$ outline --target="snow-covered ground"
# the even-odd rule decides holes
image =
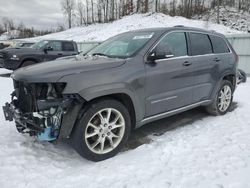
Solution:
[[[132,137],[143,137],[142,135],[147,132],[146,136],[150,142],[145,143],[134,149],[129,149],[108,160],[96,163],[88,161],[82,158],[66,143],[60,143],[56,145],[38,141],[25,135],[21,135],[15,130],[14,123],[5,122],[1,109],[0,112],[0,126],[1,130],[0,139],[0,184],[1,188],[20,187],[30,188],[39,187],[72,187],[76,188],[88,187],[101,188],[105,187],[116,188],[124,187],[133,188],[143,187],[168,188],[250,188],[250,183],[249,179],[250,175],[250,104],[249,98],[250,86],[250,81],[239,86],[236,91],[234,100],[238,106],[231,112],[223,116],[217,117],[210,116],[204,113],[202,116],[196,117],[200,110],[194,110],[192,113],[188,112],[184,115],[180,115],[170,118],[173,123],[166,123],[166,121],[159,121],[145,126],[138,130]],[[10,100],[10,94],[12,91],[12,79],[0,77],[0,105]],[[158,124],[161,124],[162,129],[177,123],[182,125],[164,132],[164,134],[153,134],[159,130]],[[150,127],[150,132],[145,131],[145,127]]]
[[[122,19],[115,21],[111,23],[99,24],[94,24],[87,27],[78,27],[74,28],[61,32],[47,35],[30,39],[28,40],[35,41],[39,41],[45,39],[56,39],[73,40],[77,42],[90,41],[102,41],[117,34],[128,31],[138,29],[157,27],[169,27],[179,25],[201,28],[210,30],[214,30],[221,33],[226,34],[238,33],[239,31],[234,30],[224,26],[204,21],[199,21],[195,20],[187,19],[183,17],[173,17],[160,13],[148,13],[146,14],[136,14],[124,17]]]

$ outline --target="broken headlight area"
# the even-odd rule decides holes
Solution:
[[[62,93],[66,85],[65,83],[27,83],[14,81],[14,86],[15,90],[12,94],[12,98],[11,103],[6,103],[3,109],[6,120],[11,121],[15,120],[16,126],[18,131],[22,133],[28,133],[32,136],[36,136],[39,140],[43,140],[50,141],[57,139],[60,133],[61,125],[63,121],[63,117],[68,111],[76,103],[80,103],[81,99],[77,94],[63,95]]]

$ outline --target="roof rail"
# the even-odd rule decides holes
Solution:
[[[184,25],[175,25],[177,26],[173,26],[176,27],[184,27]]]

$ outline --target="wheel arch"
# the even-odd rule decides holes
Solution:
[[[228,75],[223,75],[225,76],[221,79],[223,80],[227,80],[231,82],[233,86],[233,92],[235,90],[236,86],[236,75],[234,74],[226,74]]]
[[[34,61],[32,62],[38,63],[39,61],[39,60],[33,57],[27,57],[23,59],[22,59],[20,67],[21,66],[26,62],[29,61]]]
[[[236,86],[236,73],[234,71],[230,70],[229,70],[227,71],[226,71],[222,74],[221,75],[219,79],[218,80],[218,81],[215,86],[211,96],[211,99],[214,99],[219,88],[220,88],[220,84],[222,81],[223,80],[227,80],[231,82],[233,86],[233,91],[235,90]]]
[[[116,85],[111,85],[107,86],[107,85],[102,86],[98,86],[90,88],[86,89],[88,90],[83,90],[79,93],[82,98],[88,103],[89,103],[96,100],[100,100],[106,98],[111,98],[116,100],[122,103],[128,110],[130,114],[132,122],[133,128],[135,128],[136,122],[141,120],[143,118],[145,109],[141,108],[142,105],[140,104],[139,99],[134,93],[132,90],[128,89],[128,86],[125,84],[114,84]]]

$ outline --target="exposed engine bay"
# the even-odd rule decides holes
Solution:
[[[14,79],[14,91],[11,95],[11,103],[6,103],[3,108],[6,120],[15,121],[17,130],[21,133],[27,133],[31,136],[36,136],[40,140],[44,140],[49,141],[56,140],[59,136],[60,132],[63,122],[63,118],[72,111],[75,113],[74,107],[80,106],[75,103],[82,104],[82,99],[76,94],[69,94],[63,95],[62,92],[66,85],[65,83],[28,83],[16,81]],[[72,125],[77,117],[74,113],[74,118],[70,120]]]

